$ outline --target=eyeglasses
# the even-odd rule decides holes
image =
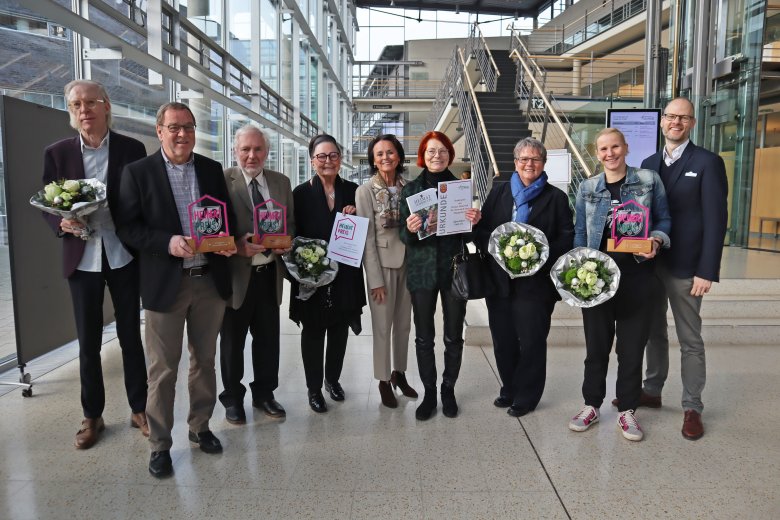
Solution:
[[[542,158],[536,157],[515,157],[515,160],[521,164],[525,164],[529,162],[533,164],[538,164],[543,162]]]
[[[437,154],[444,157],[449,155],[449,151],[446,149],[428,149],[427,148],[426,153],[429,157],[433,157],[437,155]]]
[[[687,124],[695,118],[689,115],[680,115],[668,113],[663,114],[664,119],[670,122],[673,122],[678,119],[682,122]]]
[[[172,134],[177,134],[183,130],[187,133],[191,133],[195,131],[196,125],[194,124],[179,125],[175,124],[168,125],[159,125],[166,128]]]
[[[323,153],[312,156],[312,158],[316,160],[321,163],[325,163],[328,158],[331,162],[335,162],[341,158],[341,154],[338,152],[332,152],[327,154]]]
[[[68,108],[74,111],[79,111],[83,107],[90,110],[95,108],[98,103],[105,103],[105,100],[101,99],[88,99],[90,100],[74,101],[67,104]]]

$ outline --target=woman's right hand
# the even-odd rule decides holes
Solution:
[[[372,289],[371,290],[371,296],[374,301],[379,304],[383,304],[385,300],[386,296],[386,290],[384,286]]]
[[[408,231],[412,233],[416,233],[421,228],[422,224],[422,220],[418,214],[412,213],[406,220],[406,224]]]

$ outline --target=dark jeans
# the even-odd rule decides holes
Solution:
[[[435,332],[434,321],[437,297],[441,294],[442,307],[444,324],[444,360],[443,385],[453,388],[458,378],[462,360],[463,340],[463,328],[466,310],[466,301],[456,298],[450,290],[436,290],[417,290],[411,293],[411,298],[415,328],[415,344],[420,378],[427,392],[435,391],[437,384],[437,378],[434,345]]]
[[[244,374],[244,349],[248,331],[252,336],[252,362],[254,381],[249,384],[253,401],[259,403],[272,399],[274,390],[278,387],[278,380],[280,345],[280,312],[276,294],[276,268],[274,261],[269,266],[259,272],[252,271],[244,301],[239,309],[226,308],[220,335],[220,357],[221,373],[224,390],[218,397],[225,407],[242,404],[247,389],[241,382]]]
[[[644,349],[650,330],[650,311],[654,294],[657,289],[657,280],[650,269],[636,274],[622,275],[617,292],[613,298],[595,307],[582,309],[586,346],[586,355],[582,391],[585,403],[596,408],[600,407],[606,394],[606,379],[610,352],[614,339],[618,363],[616,389],[616,395],[619,401],[619,411],[634,410],[639,403],[642,381],[642,368]]]
[[[301,345],[302,356],[307,386],[308,390],[317,390],[322,388],[323,376],[330,383],[338,382],[342,371],[349,331],[349,323],[346,317],[339,321],[335,321],[324,326],[320,324],[323,320],[319,320],[317,324],[302,322]],[[327,351],[325,351],[325,338],[327,334]],[[323,372],[323,354],[325,358],[325,364]]]
[[[85,418],[96,418],[101,417],[105,406],[105,394],[101,358],[103,323],[103,306],[105,287],[108,286],[114,309],[118,341],[122,352],[125,387],[129,405],[133,413],[142,412],[146,409],[147,389],[147,373],[140,331],[140,294],[138,262],[134,260],[122,268],[110,269],[104,253],[102,261],[103,272],[75,271],[68,279],[72,300],[79,343],[79,352],[82,408]]]
[[[546,378],[546,364],[547,342],[555,301],[530,301],[513,292],[507,298],[495,297],[486,299],[489,321],[497,367],[502,383],[500,394],[513,400],[513,404],[532,410],[536,408],[543,394]]]

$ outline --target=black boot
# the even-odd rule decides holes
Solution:
[[[458,412],[458,406],[454,394],[454,389],[448,385],[442,384],[441,389],[441,397],[443,413],[446,417],[453,418],[457,416]]]
[[[426,388],[423,400],[419,407],[416,410],[415,415],[416,419],[421,421],[428,420],[436,409],[437,405],[437,401],[435,389],[430,389]]]

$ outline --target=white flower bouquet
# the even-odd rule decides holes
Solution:
[[[508,222],[497,227],[491,234],[488,246],[488,251],[498,263],[512,279],[534,275],[542,267],[549,257],[549,243],[544,233],[531,225],[514,222]]]
[[[297,237],[293,239],[291,251],[281,256],[290,274],[300,285],[297,298],[306,301],[313,295],[317,288],[327,285],[334,280],[338,272],[338,264],[326,256],[328,244],[326,240]]]
[[[82,239],[87,240],[91,234],[91,229],[87,226],[86,217],[101,208],[106,206],[107,202],[106,195],[106,186],[97,179],[87,179],[69,180],[61,179],[47,184],[43,189],[31,197],[30,204],[39,210],[68,219],[77,220],[85,226],[80,235]]]
[[[583,247],[578,247],[561,256],[555,263],[551,269],[550,276],[557,290],[567,304],[577,307],[587,308],[596,306],[612,298],[616,292],[618,287],[621,273],[613,259],[605,253],[594,249]]]

